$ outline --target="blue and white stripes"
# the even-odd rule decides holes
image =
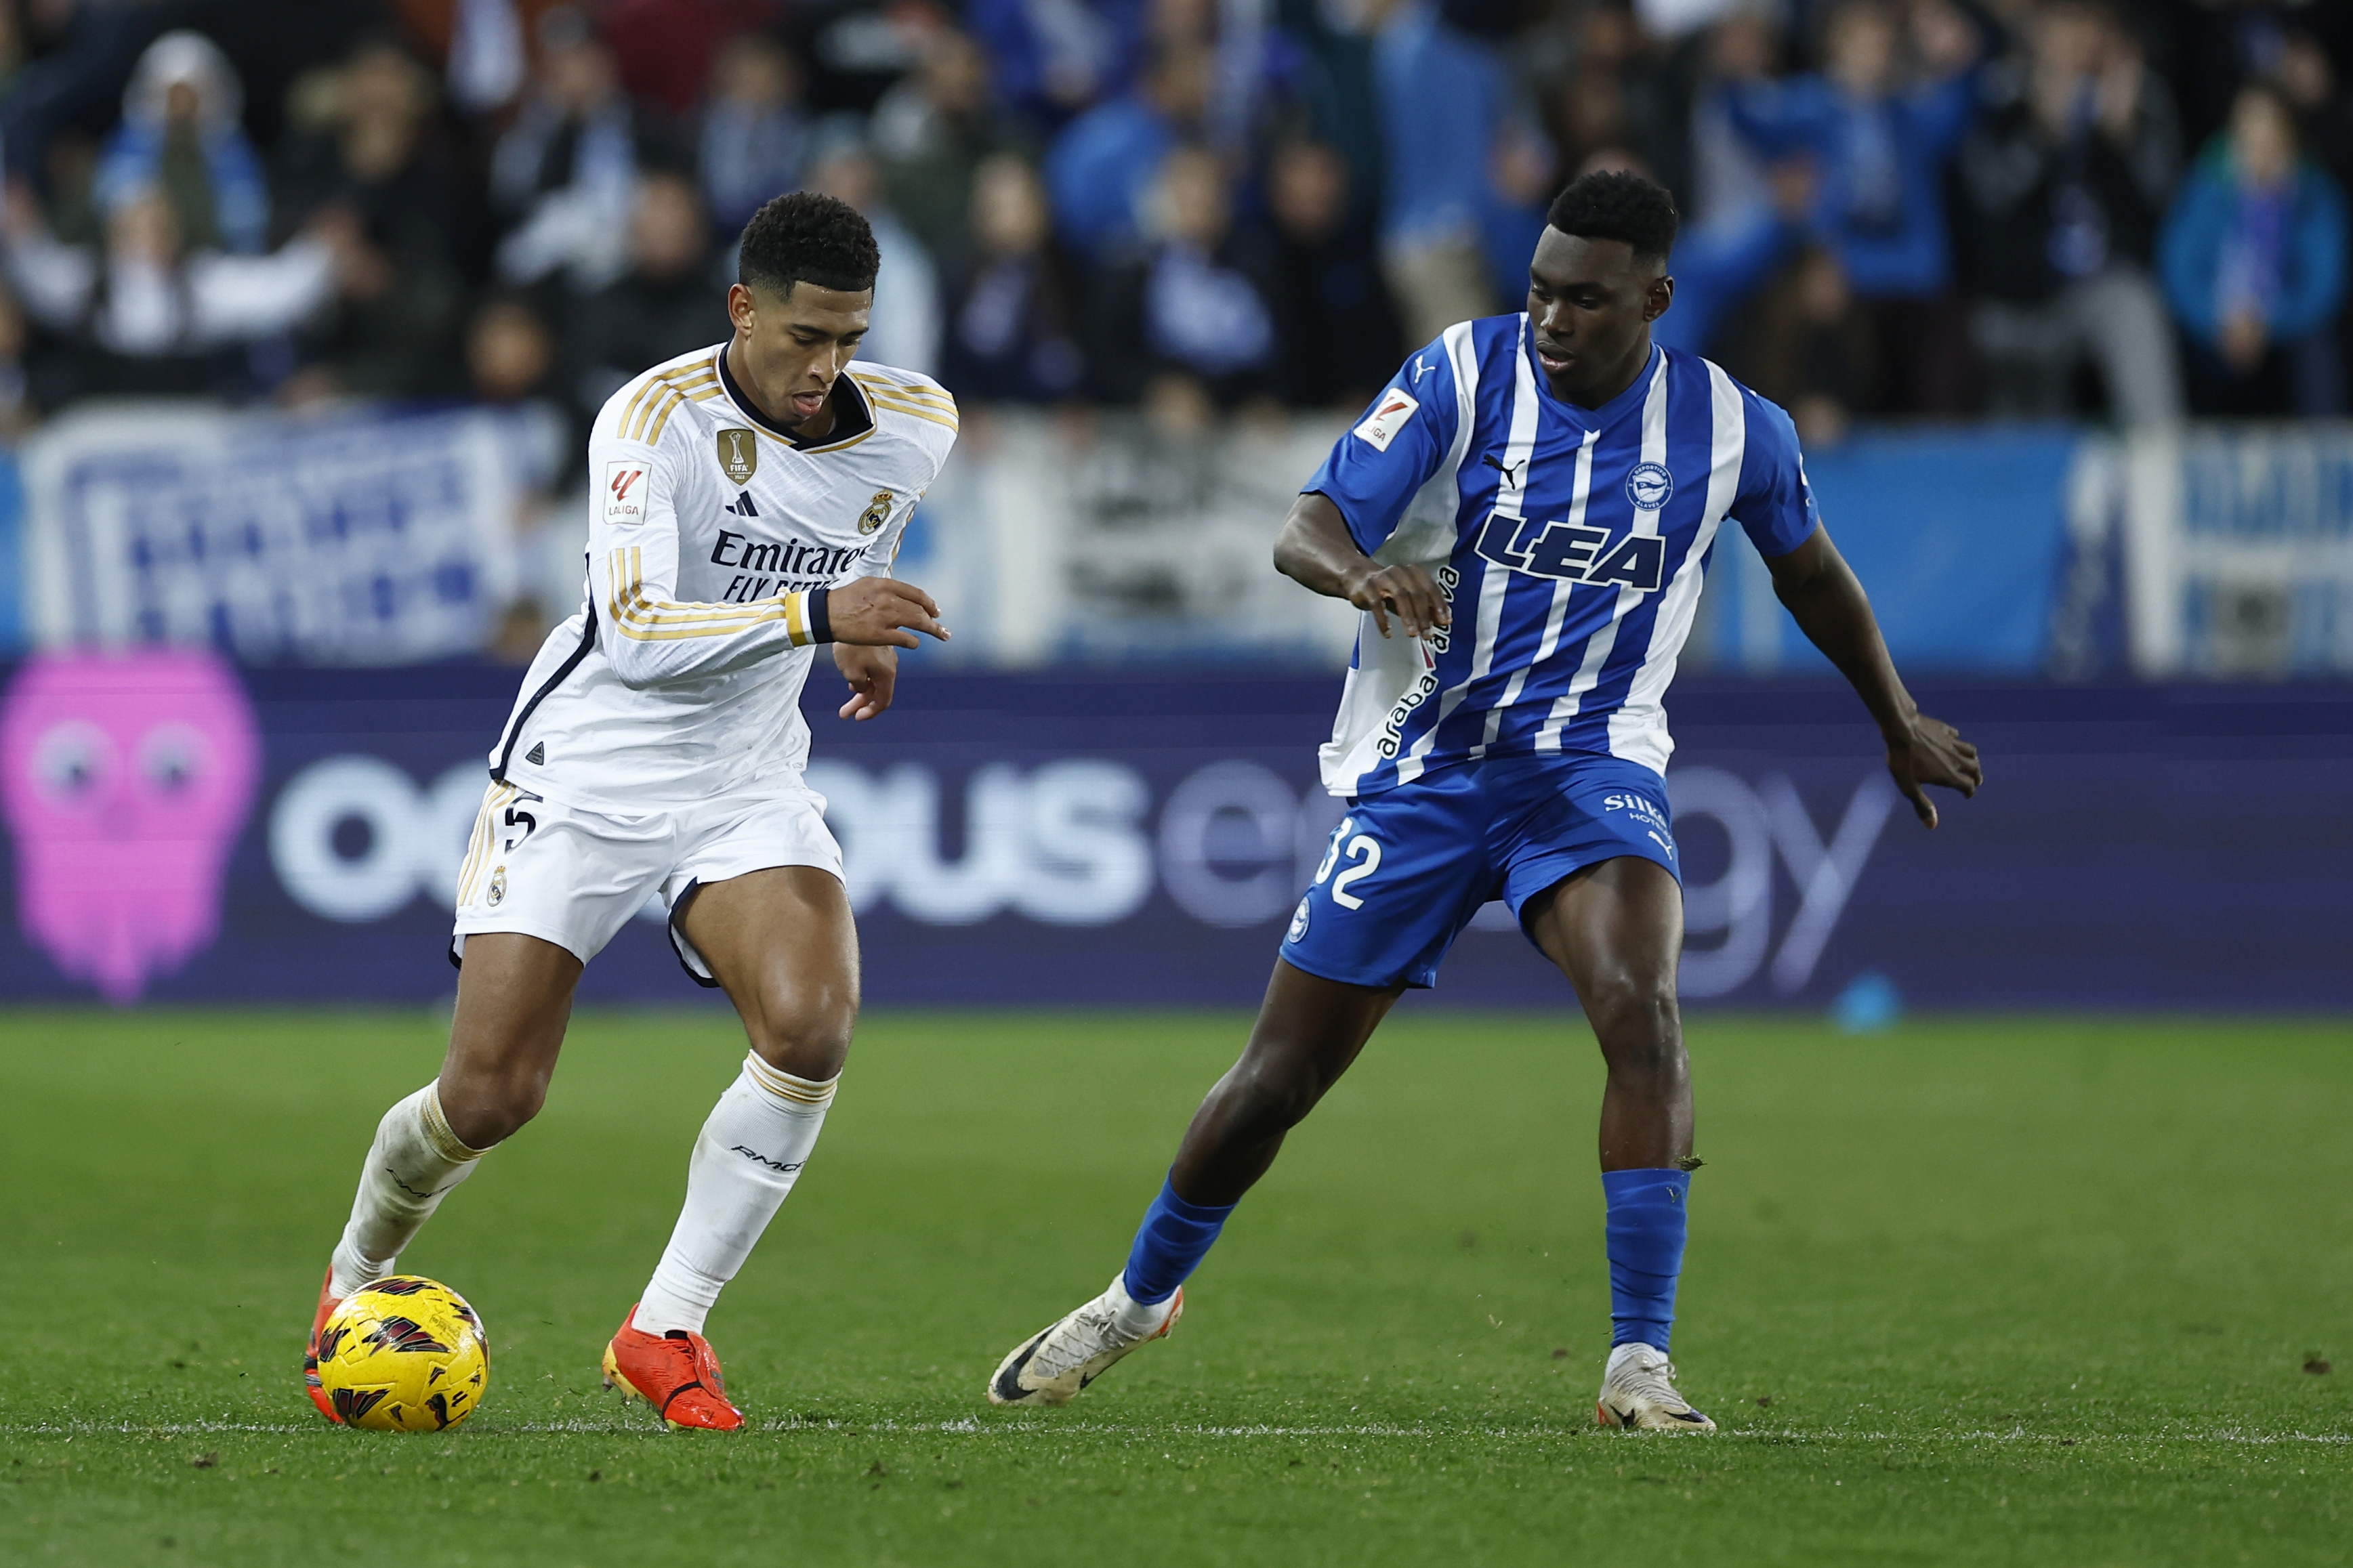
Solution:
[[[1368,795],[1451,764],[1489,756],[1562,752],[1610,754],[1662,771],[1672,748],[1662,699],[1693,621],[1706,562],[1724,518],[1737,520],[1768,557],[1802,544],[1817,521],[1787,416],[1704,360],[1660,348],[1625,392],[1598,409],[1571,405],[1551,392],[1535,363],[1525,315],[1464,322],[1409,361],[1390,387],[1418,399],[1420,407],[1378,447],[1357,433],[1344,437],[1307,487],[1338,504],[1359,543],[1385,563],[1419,562],[1452,594],[1454,627],[1420,644],[1379,637],[1366,620],[1333,739],[1323,752],[1326,786],[1340,795]]]

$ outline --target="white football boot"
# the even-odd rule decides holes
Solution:
[[[1599,1425],[1635,1430],[1714,1432],[1716,1426],[1707,1415],[1693,1408],[1672,1386],[1675,1369],[1663,1352],[1638,1342],[1614,1347],[1608,1362],[1596,1411]]]
[[[1145,1342],[1167,1336],[1183,1312],[1183,1292],[1181,1288],[1164,1303],[1147,1307],[1134,1302],[1124,1287],[1123,1272],[1104,1292],[1017,1347],[1003,1361],[987,1384],[987,1396],[992,1405],[1057,1406],[1065,1405],[1112,1365]]]

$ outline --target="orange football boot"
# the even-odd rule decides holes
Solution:
[[[726,1397],[719,1360],[703,1336],[678,1329],[659,1337],[634,1327],[635,1303],[624,1323],[609,1343],[603,1358],[604,1385],[649,1403],[670,1427],[733,1431],[744,1426],[744,1415]]]
[[[343,1424],[323,1390],[319,1370],[320,1335],[330,1316],[341,1303],[341,1299],[331,1294],[332,1265],[322,1285],[303,1363],[305,1390],[310,1399],[322,1415],[332,1423]]]

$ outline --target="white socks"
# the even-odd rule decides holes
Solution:
[[[440,1107],[436,1081],[396,1103],[381,1121],[363,1171],[351,1217],[332,1256],[330,1294],[343,1298],[391,1273],[398,1254],[438,1207],[443,1196],[473,1172],[483,1152],[465,1146],[452,1132]]]
[[[707,1119],[691,1154],[686,1200],[671,1237],[633,1318],[636,1328],[657,1336],[676,1329],[700,1333],[723,1286],[734,1276],[795,1184],[817,1141],[839,1079],[816,1082],[781,1072],[753,1053]]]
[[[1105,1299],[1112,1309],[1113,1320],[1122,1332],[1134,1338],[1144,1338],[1157,1332],[1166,1323],[1175,1306],[1175,1296],[1151,1304],[1139,1303],[1127,1292],[1124,1269],[1105,1292]]]

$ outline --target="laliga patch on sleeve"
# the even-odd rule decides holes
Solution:
[[[650,484],[649,464],[636,460],[618,460],[607,463],[604,484],[604,521],[609,526],[633,527],[644,521]]]
[[[1366,441],[1377,450],[1385,452],[1398,433],[1419,408],[1419,402],[1401,390],[1391,388],[1385,392],[1370,415],[1354,429],[1353,434]]]

